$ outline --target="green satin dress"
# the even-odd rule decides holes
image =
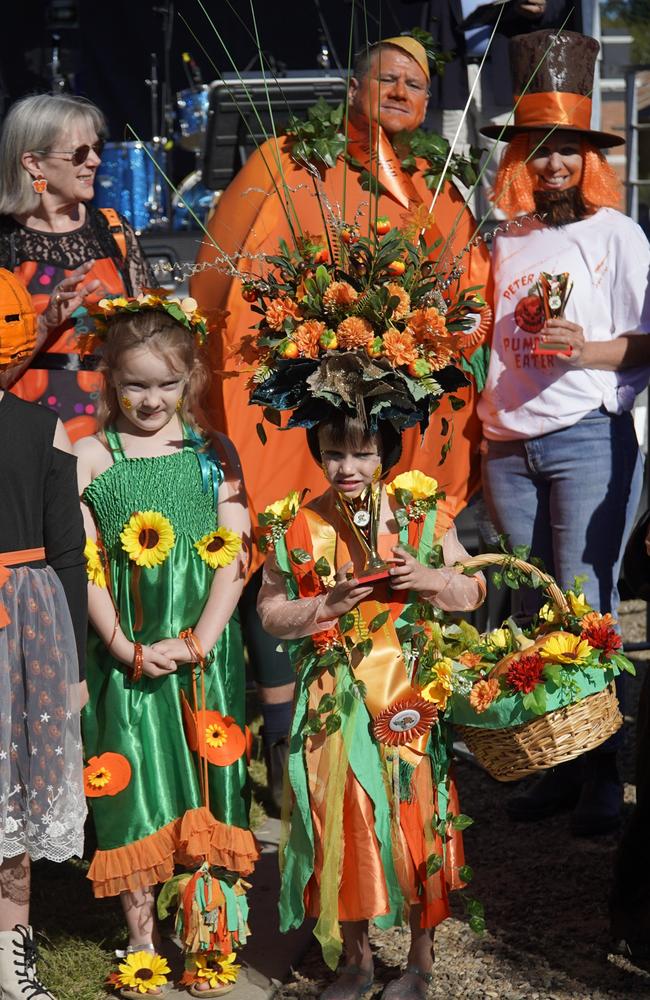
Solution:
[[[99,848],[89,871],[96,895],[102,896],[163,881],[172,875],[174,863],[201,863],[203,849],[211,862],[246,875],[251,870],[256,853],[252,834],[248,831],[249,799],[246,752],[227,767],[209,763],[209,813],[204,807],[197,754],[191,751],[184,726],[181,691],[193,706],[192,673],[198,669],[186,664],[167,677],[130,682],[126,667],[114,659],[91,629],[87,671],[90,700],[84,712],[85,756],[97,768],[104,762],[111,778],[90,797]],[[131,640],[149,644],[195,626],[207,601],[215,570],[204,561],[194,544],[217,528],[217,491],[223,476],[218,460],[190,441],[177,453],[153,458],[125,458],[117,433],[106,431],[115,463],[85,488],[83,499],[91,510],[109,560],[112,593],[124,633]],[[210,653],[204,677],[206,708],[232,718],[245,733],[245,670],[239,623],[235,614]],[[122,545],[120,535],[135,512],[161,513],[172,525],[175,542],[160,565],[138,568]],[[134,630],[138,600],[142,609],[142,628]],[[127,759],[131,777],[122,789],[125,778],[122,757]],[[101,761],[104,753],[121,755]]]

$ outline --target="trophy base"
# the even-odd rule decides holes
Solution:
[[[534,355],[562,355],[568,357],[570,357],[572,353],[572,347],[567,348],[566,344],[554,344],[550,342],[545,344],[536,346],[531,353]]]
[[[366,573],[362,572],[357,574],[358,581],[365,584],[389,579],[389,569],[387,568],[383,570],[370,570]]]

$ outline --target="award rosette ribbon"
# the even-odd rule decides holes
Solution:
[[[553,318],[561,318],[564,314],[565,308],[573,287],[573,283],[568,272],[553,274],[541,272],[538,279],[538,287],[543,306],[544,314],[546,321]],[[533,352],[539,355],[552,355],[563,354],[567,356],[571,355],[571,348],[567,349],[564,344],[550,342],[542,343],[538,341]]]

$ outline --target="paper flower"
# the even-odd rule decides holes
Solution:
[[[106,578],[104,568],[101,557],[101,552],[97,542],[87,537],[83,554],[86,560],[86,568],[88,580],[95,585],[101,588],[106,588]]]
[[[394,478],[386,487],[386,492],[390,495],[395,495],[396,490],[404,490],[410,493],[413,501],[419,501],[435,496],[438,490],[438,484],[436,480],[428,476],[417,470],[402,473]]]
[[[141,994],[146,994],[156,990],[168,982],[167,975],[171,970],[166,960],[161,956],[143,950],[127,955],[119,965],[119,972],[110,977],[113,982],[123,988],[129,988]]]
[[[579,664],[588,659],[593,650],[587,641],[581,637],[575,636],[569,633],[554,633],[544,644],[539,651],[542,659],[548,662],[567,664]]]
[[[393,365],[398,366],[406,366],[416,361],[418,357],[418,353],[415,340],[408,332],[402,332],[396,329],[388,329],[383,335],[383,352]]]
[[[330,283],[323,293],[323,307],[326,313],[330,313],[339,310],[345,310],[350,308],[358,298],[358,294],[354,287],[347,282],[343,281],[335,281]]]
[[[310,319],[298,325],[292,334],[292,338],[298,349],[301,356],[314,359],[319,358],[319,343],[321,336],[327,328],[325,323],[314,319]]]
[[[112,752],[106,752],[100,755],[90,758],[87,765],[84,769],[83,775],[85,795],[91,798],[116,795],[127,787],[130,782],[132,773],[131,766],[127,758],[121,754]]]
[[[144,511],[133,514],[120,535],[123,548],[137,565],[151,568],[164,562],[175,542],[175,536],[173,528],[169,520],[160,513],[153,511]]]
[[[432,339],[447,335],[447,329],[445,319],[442,313],[435,307],[416,309],[409,318],[406,330],[420,343],[431,341]]]
[[[283,331],[284,324],[287,319],[299,320],[300,316],[300,310],[298,304],[293,300],[289,298],[279,298],[271,301],[266,310],[265,317],[267,325],[274,331]]]
[[[235,558],[242,546],[242,540],[241,536],[225,527],[221,527],[200,538],[194,545],[203,561],[213,569],[224,567],[230,564]]]

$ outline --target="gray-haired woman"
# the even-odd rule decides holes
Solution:
[[[93,326],[86,308],[107,294],[136,294],[151,281],[147,263],[132,228],[124,218],[109,210],[99,211],[91,206],[96,171],[101,161],[105,120],[100,110],[90,102],[71,95],[42,95],[27,96],[11,106],[0,135],[0,266],[12,271],[31,293],[39,319],[37,347],[28,368],[11,388],[18,397],[47,404],[57,412],[73,441],[96,431],[95,400],[99,376],[94,373],[94,358],[79,358],[79,338]]]

